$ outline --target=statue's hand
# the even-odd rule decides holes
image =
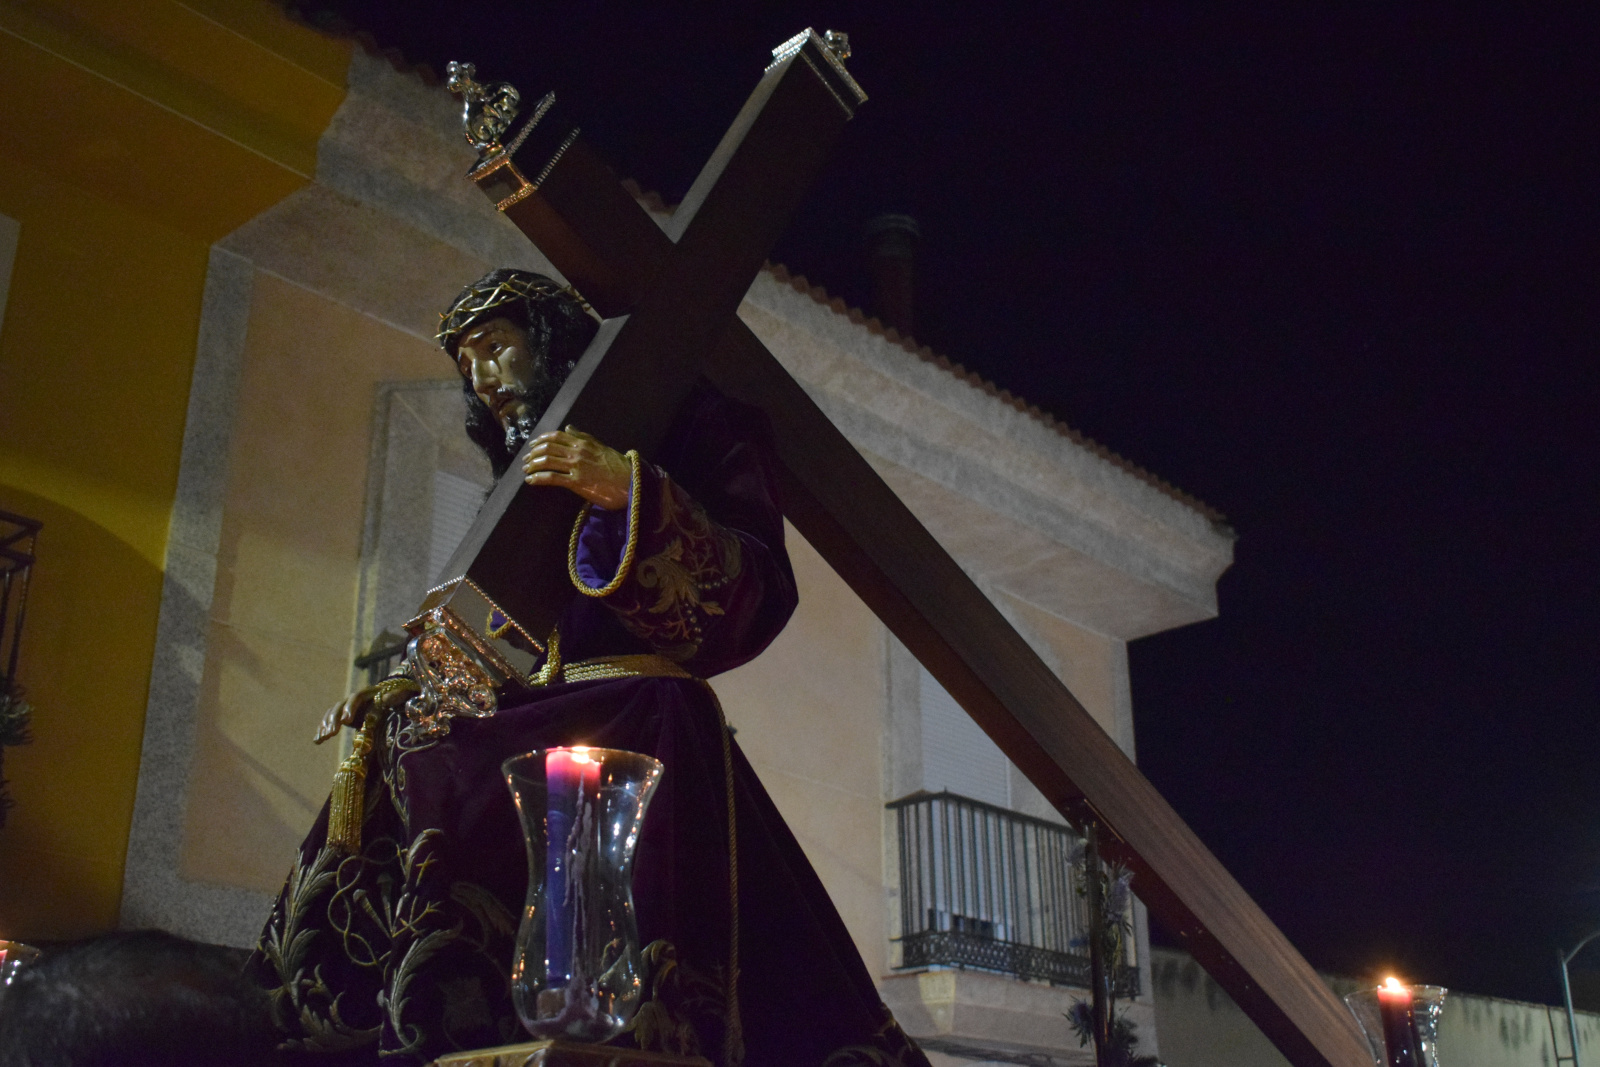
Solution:
[[[408,678],[399,677],[386,679],[375,685],[364,687],[330,709],[323,718],[313,742],[320,744],[337,734],[342,727],[352,725],[363,719],[368,710],[375,708],[386,712],[422,690],[415,682]]]
[[[626,456],[606,446],[592,436],[569,426],[565,430],[546,433],[534,439],[523,465],[526,483],[535,486],[556,486],[568,489],[604,510],[616,510],[627,506],[631,481],[631,466]]]

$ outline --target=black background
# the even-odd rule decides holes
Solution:
[[[1221,618],[1131,645],[1140,766],[1316,967],[1362,977],[1385,970],[1478,993],[1547,1000],[1558,997],[1554,952],[1600,924],[1600,775],[1596,771],[1596,382],[1597,27],[1593,9],[1507,4],[1475,11],[1409,4],[1246,12],[1172,5],[549,4],[341,1],[298,8],[313,25],[366,31],[416,64],[474,60],[484,80],[512,80],[528,99],[554,87],[616,169],[672,201],[681,196],[759,75],[770,48],[807,24],[851,33],[851,69],[870,97],[774,258],[870,311],[861,225],[885,210],[920,220],[917,338],[1223,511],[1239,533],[1235,566],[1220,582]]]

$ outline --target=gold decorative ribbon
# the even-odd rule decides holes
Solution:
[[[642,459],[635,449],[624,454],[630,465],[630,490],[627,541],[615,574],[608,583],[600,587],[591,586],[584,582],[577,570],[577,550],[582,531],[595,506],[588,502],[579,510],[569,539],[568,554],[568,572],[570,581],[579,592],[591,598],[603,598],[615,592],[620,588],[631,572],[638,543],[641,505],[640,497],[642,476],[641,471]]]

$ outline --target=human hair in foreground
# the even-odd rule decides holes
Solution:
[[[261,1067],[286,1063],[275,1050],[277,1039],[264,993],[241,975],[237,955],[226,948],[191,941],[160,931],[118,932],[50,951],[19,973],[0,1001],[0,1067],[143,1067],[147,1065]]]

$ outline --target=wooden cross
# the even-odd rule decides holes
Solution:
[[[607,321],[575,371],[539,422],[537,433],[573,422],[613,446],[651,453],[697,376],[769,414],[782,464],[785,514],[798,530],[1051,802],[1081,831],[1095,825],[1104,854],[1132,869],[1136,893],[1296,1067],[1370,1067],[1371,1060],[1351,1017],[1292,946],[1052,672],[734,313],[839,132],[865,97],[846,71],[833,42],[808,30],[775,50],[771,66],[663,232],[574,129],[543,121],[545,105],[505,151],[496,143],[470,175]],[[564,557],[575,506],[565,490],[525,486],[516,463],[495,489],[445,573],[465,576],[431,592],[422,610],[459,628],[499,608],[531,634],[547,633],[570,596]],[[527,668],[535,651],[514,633],[492,642],[480,631],[467,636],[516,671]]]

